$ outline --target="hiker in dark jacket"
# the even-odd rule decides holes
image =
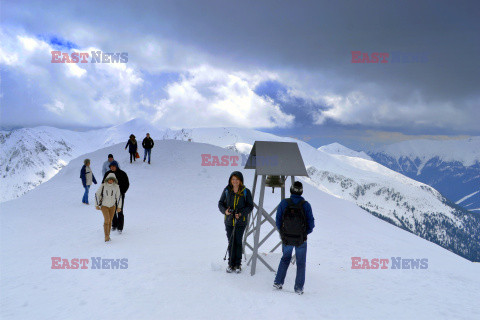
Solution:
[[[128,146],[129,150],[130,158],[130,163],[132,163],[132,158],[134,162],[135,160],[136,162],[136,154],[138,150],[138,147],[137,142],[134,135],[132,134],[131,134],[127,143],[125,147],[125,151],[126,150]]]
[[[280,261],[276,276],[274,282],[273,288],[282,289],[287,270],[291,260],[294,247],[295,249],[297,270],[294,288],[295,292],[299,294],[303,294],[303,290],[305,279],[307,240],[307,234],[311,233],[315,226],[311,205],[302,198],[303,186],[301,182],[297,181],[290,187],[291,196],[289,199],[285,199],[281,201],[278,207],[276,215],[276,225],[280,233],[282,240],[282,249],[283,255]],[[287,231],[284,222],[287,208],[292,209],[289,203],[296,205],[302,203],[301,208],[303,212],[303,217],[299,220],[297,220],[300,231],[298,233],[286,233],[291,231]],[[297,223],[290,222],[290,226]]]
[[[154,142],[149,133],[147,133],[145,138],[143,140],[142,145],[144,149],[144,158],[143,162],[145,162],[148,154],[148,164],[150,164],[151,150],[154,146]]]
[[[218,203],[218,207],[221,213],[225,215],[225,223],[227,238],[228,239],[229,265],[226,271],[230,273],[234,271],[240,274],[241,270],[242,246],[243,235],[248,222],[249,213],[253,210],[253,200],[250,190],[244,186],[243,174],[237,170],[230,175],[228,184],[224,189]]]
[[[129,187],[129,180],[127,174],[123,171],[118,168],[118,163],[114,160],[110,165],[110,170],[105,173],[103,180],[104,181],[110,173],[114,174],[118,182],[119,187],[122,198],[121,205],[121,211],[116,213],[113,218],[112,223],[112,230],[118,230],[119,233],[122,233],[124,225],[124,214],[123,209],[124,207],[125,195]]]
[[[90,159],[84,159],[84,164],[81,169],[80,176],[85,191],[82,199],[82,203],[88,205],[89,203],[88,199],[89,189],[92,184],[97,184],[97,182],[90,167]]]

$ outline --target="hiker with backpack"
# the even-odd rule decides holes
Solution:
[[[117,214],[114,214],[111,227],[113,231],[118,230],[119,235],[123,232],[124,222],[124,213],[123,211],[124,207],[125,195],[129,187],[129,180],[127,175],[125,172],[118,168],[118,163],[114,160],[110,165],[110,170],[106,172],[103,180],[105,180],[109,174],[113,174],[116,178],[119,186],[121,196],[121,200],[120,211],[117,210]]]
[[[274,288],[278,289],[282,289],[288,268],[291,261],[293,249],[295,249],[297,268],[295,283],[294,288],[295,292],[299,294],[303,294],[305,278],[307,243],[307,235],[311,233],[315,226],[311,205],[302,197],[303,190],[303,186],[301,182],[297,181],[290,188],[291,197],[288,199],[283,199],[279,204],[276,215],[276,225],[280,233],[282,241],[282,249],[283,255],[280,261],[274,282]]]
[[[125,151],[126,150],[128,146],[129,150],[130,158],[130,163],[132,163],[132,158],[134,162],[135,160],[136,162],[136,156],[138,148],[137,142],[134,135],[132,134],[131,134],[127,143],[125,147]]]
[[[145,162],[148,154],[148,164],[150,164],[151,150],[154,146],[154,142],[149,133],[147,133],[145,138],[143,140],[142,145],[144,149],[144,158],[143,162]]]
[[[123,205],[122,201],[122,197],[118,183],[118,181],[114,173],[109,173],[104,180],[102,184],[95,194],[96,205],[96,209],[102,211],[104,218],[104,226],[105,242],[110,241],[110,229],[112,225],[112,221],[115,214],[115,211],[120,212]]]
[[[89,203],[88,199],[89,189],[92,184],[97,184],[97,182],[90,167],[90,159],[84,159],[84,164],[81,169],[80,176],[82,180],[82,184],[84,188],[84,194],[82,199],[82,203],[88,205]]]
[[[228,244],[229,261],[226,271],[229,273],[234,272],[241,273],[242,245],[243,235],[248,222],[248,217],[253,208],[253,200],[250,190],[244,186],[243,174],[238,171],[233,171],[229,178],[228,184],[224,189],[219,200],[218,205],[220,212],[224,215],[224,219]]]

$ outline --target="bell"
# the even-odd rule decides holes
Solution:
[[[284,186],[285,179],[281,176],[268,175],[266,178],[265,185],[268,187],[272,187],[272,193],[274,193],[274,189],[275,187],[279,187],[280,188]]]

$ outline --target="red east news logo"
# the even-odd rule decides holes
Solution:
[[[383,52],[384,53],[375,52],[371,54],[371,56],[366,52],[356,51],[352,51],[352,63],[386,63],[388,62],[387,58],[389,58],[389,53]],[[382,59],[380,62],[380,58]]]

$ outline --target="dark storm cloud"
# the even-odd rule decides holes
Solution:
[[[25,2],[23,6],[16,2],[5,3],[3,19],[6,23],[19,23],[37,33],[48,33],[54,30],[70,41],[92,41],[92,45],[119,46],[148,35],[189,46],[193,56],[197,52],[206,53],[210,62],[224,68],[282,70],[291,73],[302,72],[326,75],[331,84],[330,90],[337,95],[344,95],[364,87],[370,96],[383,96],[385,107],[410,104],[414,95],[424,106],[420,115],[421,119],[415,126],[447,128],[452,114],[459,113],[458,119],[450,124],[460,130],[467,129],[475,131],[474,126],[468,119],[480,118],[479,104],[480,64],[479,18],[480,2],[476,1],[177,1],[138,1],[84,2],[55,2],[46,6],[44,2]],[[351,64],[351,51],[384,52],[426,53],[429,60],[424,63]],[[402,120],[402,113],[411,113],[409,109],[398,113],[398,123],[408,126],[412,119],[407,116]],[[372,112],[372,108],[366,108],[364,113]],[[309,83],[310,88],[315,88],[315,84]],[[137,47],[139,52],[145,48]]]

